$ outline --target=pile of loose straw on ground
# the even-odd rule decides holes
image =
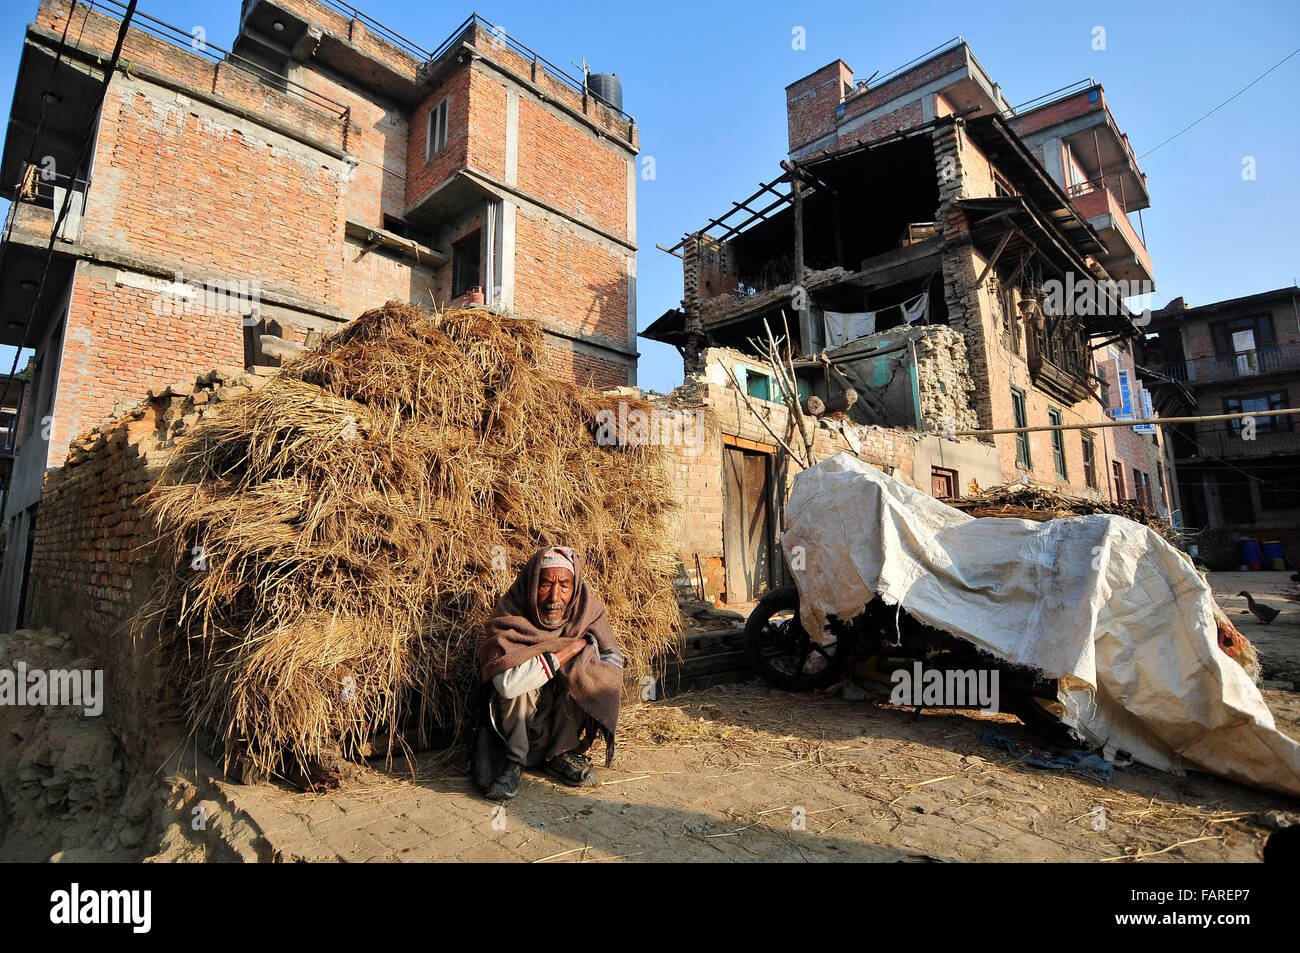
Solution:
[[[357,758],[367,739],[416,724],[423,731],[459,732],[477,679],[476,650],[493,604],[538,545],[570,544],[586,557],[589,584],[605,603],[634,678],[657,667],[674,642],[679,616],[671,582],[677,566],[665,529],[673,498],[656,447],[597,445],[596,413],[620,400],[556,380],[547,373],[541,331],[531,322],[470,309],[434,314],[393,302],[362,317],[193,432],[180,446],[149,500],[170,563],[138,626],[160,635],[191,725],[260,773],[280,773],[336,756]]]
[[[1118,515],[1151,528],[1172,543],[1177,544],[1178,535],[1171,523],[1146,508],[1142,502],[1133,499],[1118,501],[1086,500],[1055,493],[1041,487],[1013,483],[990,488],[974,495],[946,502],[976,518],[986,517],[1015,518],[1043,521],[1081,515],[1104,514]]]

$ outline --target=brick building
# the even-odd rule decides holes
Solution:
[[[1267,411],[1300,407],[1300,287],[1289,287],[1189,308],[1181,297],[1152,315],[1141,366],[1160,405],[1175,414],[1196,416],[1259,412],[1249,423],[1243,420],[1211,421],[1175,426],[1170,441],[1185,524],[1192,530],[1203,530],[1197,542],[1200,554],[1213,568],[1236,569],[1241,563],[1237,545],[1240,538],[1281,542],[1291,563],[1300,562],[1300,439],[1293,416],[1270,416]]]
[[[1122,299],[1149,290],[1150,259],[1128,216],[1147,205],[1145,179],[1095,83],[1017,113],[960,39],[870,83],[856,83],[848,65],[839,60],[786,87],[790,154],[780,175],[673,246],[684,262],[683,304],[659,317],[643,335],[679,347],[689,380],[707,372],[703,356],[710,346],[753,352],[749,340],[789,329],[801,395],[830,399],[851,384],[859,398],[848,414],[858,424],[948,435],[971,431],[1097,423],[1144,416],[1150,403],[1140,390],[1131,342],[1140,334]],[[1166,487],[1163,437],[1126,426],[981,436],[997,452],[999,481],[1029,481],[1066,494],[1094,498],[1139,498],[1166,514],[1176,506]],[[936,460],[912,469],[912,482],[941,496],[961,496],[974,476],[988,487],[987,472],[977,456],[961,466]],[[1084,140],[1095,147],[1087,156],[1070,158]]]
[[[42,0],[24,36],[13,107],[0,166],[0,193],[12,201],[0,277],[0,342],[35,349],[34,375],[4,513],[12,549],[30,536],[46,470],[61,465],[71,439],[110,418],[115,408],[209,368],[276,365],[276,341],[306,344],[389,298],[437,305],[477,303],[536,319],[548,333],[556,375],[604,386],[635,383],[635,163],[639,132],[602,75],[604,96],[474,15],[429,52],[335,0],[244,0],[233,50],[224,52],[137,10],[98,112],[95,108],[122,21],[108,12],[119,4]],[[0,572],[0,630],[14,627],[25,582],[22,560],[8,559]],[[46,269],[46,251],[59,212],[65,209]]]

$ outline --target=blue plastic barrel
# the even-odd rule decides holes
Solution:
[[[1254,539],[1240,539],[1238,543],[1240,562],[1251,570],[1260,570],[1261,554],[1258,541]]]
[[[1284,570],[1286,565],[1284,549],[1280,541],[1265,541],[1262,546],[1263,560],[1266,567],[1275,570]]]

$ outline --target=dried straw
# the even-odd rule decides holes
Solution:
[[[533,322],[468,309],[437,314],[392,302],[364,315],[187,435],[148,500],[168,565],[135,631],[160,638],[191,725],[223,744],[227,763],[241,754],[258,773],[280,773],[334,757],[358,758],[368,738],[417,725],[422,740],[438,732],[460,733],[477,677],[475,654],[490,609],[536,546],[564,543],[586,557],[589,583],[606,605],[635,677],[658,670],[681,625],[671,582],[677,566],[666,531],[673,498],[657,447],[597,445],[595,415],[620,400],[548,376],[541,332]]]

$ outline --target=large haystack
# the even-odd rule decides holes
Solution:
[[[673,498],[656,447],[601,447],[595,440],[597,411],[620,400],[555,380],[546,372],[541,332],[534,323],[469,309],[435,314],[392,302],[366,314],[287,367],[260,391],[237,400],[181,443],[150,503],[173,565],[141,619],[141,628],[160,634],[192,726],[262,773],[308,768],[339,753],[355,759],[369,739],[406,729],[460,731],[477,678],[475,655],[485,617],[537,545],[574,545],[588,561],[588,581],[605,602],[636,677],[659,666],[680,623],[671,582],[677,565],[665,529]]]

